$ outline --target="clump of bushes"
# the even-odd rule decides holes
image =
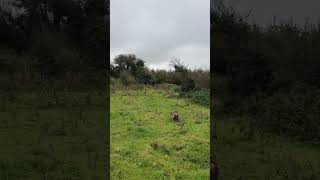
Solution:
[[[202,89],[198,89],[200,90],[193,90],[188,92],[185,96],[186,97],[192,101],[192,102],[206,106],[209,106],[210,104],[210,91],[208,90]]]
[[[307,90],[307,92],[297,92],[293,91],[289,93],[277,93],[271,96],[264,96],[258,95],[252,96],[242,104],[242,113],[246,116],[250,123],[252,125],[256,127],[265,132],[271,133],[275,133],[279,135],[298,138],[304,140],[320,140],[320,123],[319,119],[320,115],[320,90]]]
[[[210,95],[209,91],[210,85],[210,75],[209,71],[199,69],[191,70],[181,63],[179,59],[175,59],[170,62],[170,66],[173,67],[174,71],[158,70],[151,70],[146,67],[144,61],[138,58],[132,54],[122,54],[115,57],[114,62],[110,67],[110,72],[112,79],[112,83],[114,82],[114,78],[120,80],[121,84],[126,87],[134,83],[153,85],[165,83],[180,85],[173,90],[177,93],[182,97],[189,99],[192,102],[207,106],[211,105],[210,104]]]
[[[135,83],[135,79],[134,78],[130,73],[126,71],[122,71],[120,74],[120,81],[122,84],[123,85],[126,87],[127,87],[132,84]]]
[[[209,106],[210,104],[210,90],[208,89],[201,88],[195,84],[194,80],[191,79],[191,78],[187,78],[182,82],[181,86],[174,90],[179,93],[181,97],[184,97],[188,99],[192,102],[206,106]]]
[[[233,8],[226,5],[222,2],[214,5],[215,10],[211,14],[211,31],[214,37],[210,44],[214,47],[212,66],[211,70],[215,73],[213,79],[214,84],[213,95],[219,99],[214,99],[214,111],[215,115],[227,116],[232,115],[237,116],[241,115],[244,123],[250,128],[265,132],[275,133],[282,136],[298,138],[310,140],[316,140],[320,138],[320,120],[319,99],[320,75],[320,64],[318,60],[319,54],[315,49],[318,49],[320,44],[319,33],[320,27],[315,24],[306,22],[304,27],[296,25],[290,21],[280,23],[276,22],[272,25],[265,27],[260,27],[254,24],[248,23],[247,18],[242,16],[238,13]]]
[[[195,89],[196,86],[194,81],[192,79],[188,78],[186,78],[183,82],[182,80],[181,88],[181,92],[183,93],[187,93]]]
[[[146,66],[144,61],[138,58],[133,54],[121,54],[116,56],[110,66],[110,73],[111,77],[116,78],[120,78],[122,72],[125,72],[126,76],[130,76],[128,74],[134,78],[137,83],[153,85],[157,84],[168,83],[172,84],[181,85],[182,89],[182,92],[187,92],[194,89],[197,86],[202,88],[209,89],[210,87],[210,74],[208,70],[200,70],[202,69],[191,70],[181,63],[179,59],[175,59],[170,62],[170,66],[174,69],[174,71],[160,70],[154,70],[150,69]]]

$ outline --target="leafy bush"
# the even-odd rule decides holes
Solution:
[[[194,70],[189,72],[189,77],[195,82],[196,86],[202,87],[200,88],[210,89],[210,71],[208,70],[196,69]]]
[[[264,98],[260,95],[253,96],[244,103],[242,107],[244,115],[249,115],[250,124],[260,128],[261,129],[266,132],[270,132],[285,136],[293,137],[306,140],[316,140],[320,139],[320,123],[319,119],[320,115],[320,91],[314,90],[310,90],[306,93],[301,93],[293,92],[285,94],[286,93],[278,93],[272,96],[268,96]]]
[[[201,89],[200,90],[196,90],[190,91],[186,94],[186,97],[192,101],[192,102],[206,106],[209,106],[210,104],[210,94],[209,90]]]
[[[181,94],[181,87],[177,86],[173,88],[173,91],[176,93]]]
[[[257,54],[251,52],[247,52],[241,57],[238,56],[234,59],[228,63],[228,74],[227,76],[232,93],[242,96],[250,95],[251,94],[258,90],[265,90],[271,82],[273,80],[272,71],[267,61],[263,55]]]
[[[186,93],[191,91],[195,89],[196,85],[195,87],[195,83],[192,79],[188,78],[183,81],[182,82],[181,87],[181,91],[182,93]]]
[[[150,84],[152,82],[152,78],[150,74],[147,70],[148,69],[142,69],[138,71],[134,74],[136,74],[135,77],[136,78],[138,83],[146,84]]]
[[[130,73],[126,71],[124,71],[120,73],[120,80],[122,84],[123,85],[127,87],[128,86],[134,83],[135,82],[135,78]]]

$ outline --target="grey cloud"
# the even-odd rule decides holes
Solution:
[[[188,64],[192,67],[204,67],[209,68],[210,60],[210,21],[209,17],[210,7],[210,0],[186,0],[182,1],[174,0],[111,0],[111,57],[119,53],[134,53],[139,57],[147,61],[150,66],[155,66],[164,67],[171,57],[179,57],[183,63]],[[188,47],[186,52],[185,47]]]

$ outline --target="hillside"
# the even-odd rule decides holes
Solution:
[[[209,125],[210,121],[209,108],[190,103],[182,99],[178,99],[171,88],[162,89],[148,88],[145,92],[143,89],[126,91],[122,90],[117,90],[111,93],[110,108],[111,131],[110,142],[111,150],[110,154],[111,162],[111,179],[194,179],[209,179],[210,136]],[[170,120],[172,111],[178,111],[185,124],[183,128],[177,123]]]

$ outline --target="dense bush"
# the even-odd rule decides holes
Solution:
[[[8,1],[4,3],[0,3],[0,67],[4,71],[3,77],[14,77],[15,83],[19,84],[19,88],[40,87],[45,84],[52,85],[62,88],[105,88],[105,82],[100,79],[105,78],[109,68],[109,63],[106,63],[108,44],[107,28],[104,27],[108,21],[108,15],[105,10],[105,1],[99,0],[94,3],[91,0],[79,1],[68,0],[64,1],[30,1],[19,0],[15,1]]]
[[[289,21],[275,24],[262,28],[255,24],[249,24],[246,18],[237,13],[232,7],[228,7],[220,3],[211,14],[211,31],[214,37],[211,41],[212,51],[214,48],[212,66],[215,74],[226,76],[230,85],[229,88],[233,94],[247,95],[254,94],[256,90],[265,91],[270,91],[270,87],[274,88],[279,85],[286,85],[288,89],[298,83],[303,82],[312,85],[320,85],[320,62],[314,57],[319,57],[319,51],[317,50],[320,44],[320,26],[311,23],[307,23],[300,27]]]
[[[119,79],[120,82],[126,87],[132,84],[136,83],[153,85],[158,84],[166,83],[180,85],[173,90],[182,97],[186,98],[192,102],[207,106],[211,105],[210,104],[210,95],[209,91],[210,85],[210,75],[209,71],[205,70],[198,69],[194,70],[190,70],[179,61],[177,60],[171,62],[171,66],[175,69],[174,71],[158,70],[151,70],[146,67],[144,61],[131,54],[127,55],[123,54],[117,56],[114,61],[110,67],[112,81],[114,84],[115,79]]]
[[[137,58],[134,54],[121,54],[116,56],[110,66],[110,73],[111,77],[118,78],[123,71],[129,72],[135,79],[139,83],[152,85],[164,83],[168,83],[172,84],[181,85],[182,92],[187,92],[194,89],[197,86],[206,89],[210,89],[210,74],[208,70],[204,70],[200,69],[190,70],[179,61],[178,60],[172,61],[170,65],[174,68],[174,71],[162,70],[152,70],[145,66],[145,62],[141,59]]]
[[[183,93],[187,93],[195,89],[195,83],[192,79],[188,78],[186,78],[186,79],[182,81],[181,88],[181,92]]]
[[[211,32],[213,36],[211,43],[213,58],[212,64],[214,73],[213,80],[213,91],[215,98],[215,112],[224,115],[242,115],[246,125],[249,124],[249,128],[254,127],[266,132],[276,133],[280,135],[308,139],[319,139],[320,122],[319,107],[320,96],[317,90],[320,86],[320,63],[319,59],[320,35],[320,26],[312,23],[306,23],[304,27],[296,25],[290,21],[272,24],[263,28],[257,25],[248,23],[246,17],[242,16],[231,7],[227,7],[222,2],[214,5],[215,10],[211,12]]]
[[[196,86],[206,89],[210,89],[210,71],[208,70],[198,69],[194,69],[196,70],[191,71],[188,73],[190,78],[195,82]]]
[[[127,87],[132,84],[135,83],[135,79],[130,72],[126,71],[122,71],[120,74],[120,82],[121,82],[123,86]]]
[[[258,90],[265,91],[268,87],[273,79],[273,75],[270,66],[263,55],[256,54],[252,53],[247,53],[241,57],[237,57],[229,62],[227,76],[231,93],[234,95],[246,96],[252,94]]]
[[[318,90],[306,90],[306,92],[299,92],[293,91],[290,93],[277,93],[272,96],[267,96],[257,95],[253,96],[243,103],[242,107],[243,109],[242,113],[246,116],[250,115],[248,119],[251,125],[257,127],[266,132],[270,132],[275,133],[286,136],[300,138],[304,140],[319,140],[320,138],[320,91]]]
[[[152,76],[148,71],[147,69],[141,69],[135,73],[135,77],[137,81],[138,82],[144,84],[153,84],[153,80],[154,81]]]
[[[210,92],[209,90],[201,89],[199,90],[193,90],[186,93],[185,97],[186,97],[191,101],[195,103],[200,104],[205,106],[209,106],[210,104]]]

